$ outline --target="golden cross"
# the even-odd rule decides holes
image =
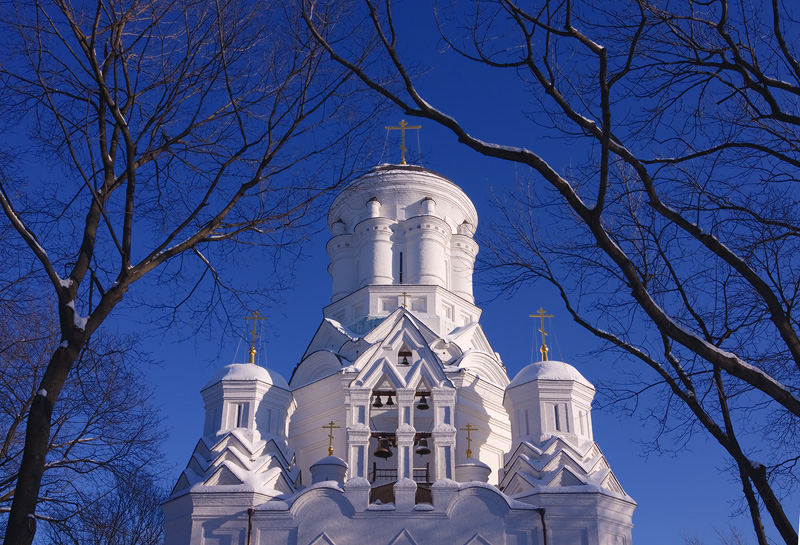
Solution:
[[[403,299],[403,305],[402,305],[404,309],[407,309],[407,298],[408,294],[405,292],[402,293]]]
[[[467,423],[465,428],[460,428],[460,431],[467,431],[467,437],[468,447],[466,451],[467,458],[471,458],[472,451],[471,448],[471,431],[477,431],[479,428],[471,426],[471,423]]]
[[[255,358],[256,352],[255,343],[257,334],[257,330],[256,328],[258,320],[265,320],[268,318],[260,316],[259,311],[255,310],[251,316],[243,318],[246,320],[253,320],[252,339],[252,343],[249,352],[249,363],[255,364]]]
[[[333,429],[338,429],[341,427],[336,425],[333,420],[328,424],[321,427],[324,429],[329,429],[329,439],[328,456],[333,456],[334,451],[332,443],[333,441]]]
[[[547,315],[542,307],[540,307],[539,311],[535,314],[528,315],[531,317],[539,317],[541,321],[541,327],[539,330],[542,334],[542,345],[540,349],[542,356],[542,361],[548,361],[548,349],[546,345],[546,333],[544,327],[544,318],[548,318],[555,317],[552,315]]]
[[[405,145],[405,131],[412,129],[421,129],[421,125],[408,125],[405,120],[401,120],[398,126],[385,126],[386,130],[401,130],[401,144],[400,148],[401,152],[401,164],[407,164],[405,158],[405,153],[407,149]]]

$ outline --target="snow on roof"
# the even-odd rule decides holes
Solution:
[[[580,383],[590,388],[594,388],[592,384],[586,379],[581,374],[576,368],[564,362],[563,361],[542,361],[531,364],[523,368],[511,382],[507,388],[512,388],[530,382],[538,380],[573,381]]]
[[[347,463],[343,460],[335,456],[328,456],[321,459],[317,462],[311,466],[312,468],[319,465],[332,465],[339,466],[347,468]]]
[[[247,364],[231,364],[224,367],[217,372],[202,389],[205,389],[221,381],[253,381],[257,380],[286,390],[290,390],[287,382],[280,374],[272,370],[264,368],[255,364],[245,363]]]

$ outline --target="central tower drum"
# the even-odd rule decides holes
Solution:
[[[473,204],[463,191],[451,181],[422,167],[407,165],[383,165],[372,170],[343,191],[332,204],[327,219],[333,236],[326,247],[332,261],[328,269],[332,279],[332,308],[339,314],[328,316],[349,325],[371,317],[383,315],[397,307],[397,297],[403,297],[401,303],[423,315],[437,316],[447,321],[449,325],[462,325],[475,319],[472,277],[478,246],[473,237],[477,223],[477,213]],[[367,291],[352,298],[351,304],[335,305],[363,289]],[[435,294],[440,290],[449,291],[450,297]]]

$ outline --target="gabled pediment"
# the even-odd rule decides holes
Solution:
[[[586,483],[578,477],[571,469],[566,467],[559,470],[547,484],[548,487],[582,486]]]
[[[504,494],[512,497],[533,490],[534,486],[530,480],[526,475],[519,473],[514,473],[506,484],[503,489]]]
[[[607,475],[600,481],[600,486],[606,489],[619,494],[626,494],[614,474],[609,470]]]
[[[313,540],[309,545],[336,545],[324,532]]]
[[[236,449],[244,453],[249,456],[253,455],[253,451],[250,446],[246,444],[240,439],[236,433],[231,432],[226,434],[212,447],[212,451],[217,452],[221,452],[227,449]]]
[[[202,457],[206,461],[210,461],[215,455],[210,449],[209,444],[208,446],[206,438],[199,440],[195,447],[194,454]]]
[[[278,467],[276,468],[272,468],[264,473],[261,473],[262,481],[262,486],[265,488],[275,490],[284,494],[292,494],[296,491],[285,473]]]
[[[542,468],[543,471],[554,471],[561,467],[568,467],[578,474],[586,474],[591,473],[591,468],[587,468],[581,460],[576,460],[572,454],[564,450],[562,450],[554,455],[546,462]]]
[[[379,342],[386,338],[390,333],[395,330],[398,324],[403,321],[407,321],[411,323],[412,327],[417,330],[423,340],[425,345],[428,346],[436,341],[440,337],[436,333],[406,309],[399,307],[388,316],[377,326],[364,337],[364,340],[372,344]]]
[[[444,373],[441,362],[430,348],[423,334],[409,317],[404,314],[394,324],[392,328],[385,331],[385,336],[374,348],[357,360],[355,366],[361,370],[353,383],[363,387],[376,388],[385,380],[389,381],[394,388],[412,388],[424,380],[430,386],[450,383]],[[410,366],[398,366],[398,353],[402,350],[410,350],[413,355],[409,358]]]
[[[171,490],[171,495],[174,495],[180,492],[189,488],[191,484],[184,471],[180,476],[172,491]]]
[[[187,469],[189,469],[200,475],[204,474],[208,467],[208,461],[203,459],[195,453],[191,457],[189,462],[187,465]]]
[[[226,449],[214,463],[216,465],[227,463],[240,469],[244,471],[248,471],[248,466],[235,451],[228,449]]]
[[[406,529],[401,530],[390,543],[390,545],[417,545],[417,542]]]
[[[491,543],[478,534],[475,534],[471,539],[467,541],[465,545],[491,545]]]
[[[534,467],[531,460],[525,456],[517,456],[505,467],[504,477],[499,484],[504,490],[508,487],[515,477],[521,474],[526,476],[526,478],[536,480],[540,479],[541,471]]]
[[[207,486],[234,485],[239,485],[244,482],[226,465],[222,465],[203,483]]]

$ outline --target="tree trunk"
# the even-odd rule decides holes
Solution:
[[[51,421],[54,404],[80,351],[83,340],[83,330],[74,330],[73,338],[66,348],[60,346],[53,355],[40,385],[40,389],[34,398],[28,416],[24,449],[18,477],[7,525],[4,543],[8,545],[31,545],[36,531],[36,522],[35,515],[49,443]]]

